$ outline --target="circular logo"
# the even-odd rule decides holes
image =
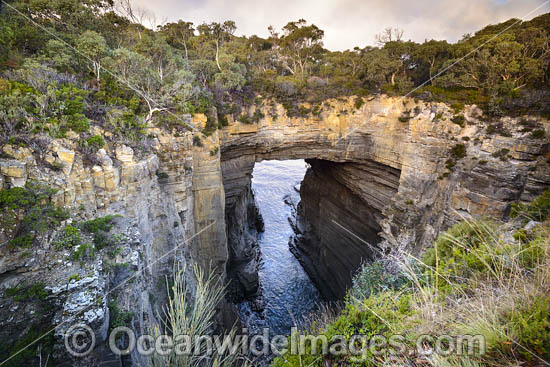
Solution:
[[[83,357],[88,355],[94,349],[96,341],[95,333],[93,331],[88,325],[84,324],[74,324],[66,331],[64,339],[65,346],[68,352],[72,355],[76,357]]]

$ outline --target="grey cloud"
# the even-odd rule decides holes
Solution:
[[[272,25],[279,29],[289,21],[304,18],[325,30],[325,47],[332,50],[352,49],[355,45],[362,47],[374,44],[374,35],[388,26],[397,26],[405,30],[405,38],[420,42],[426,39],[445,39],[453,42],[459,40],[463,34],[473,32],[488,24],[494,24],[512,18],[521,18],[542,4],[543,0],[398,0],[249,0],[232,1],[212,0],[157,0],[153,3],[149,0],[134,0],[136,6],[145,7],[155,12],[158,18],[170,21],[184,19],[199,24],[203,22],[221,21],[230,19],[235,21],[238,27],[237,34],[268,36],[267,27]],[[531,14],[527,19],[550,11],[550,3],[546,2],[546,5]]]

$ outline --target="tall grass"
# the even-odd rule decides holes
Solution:
[[[550,299],[550,222],[540,223],[530,232],[531,240],[523,241],[514,238],[514,225],[482,220],[478,221],[463,221],[440,236],[433,248],[427,251],[420,262],[420,269],[406,265],[409,259],[401,259],[402,268],[408,277],[415,280],[411,293],[414,305],[416,326],[407,331],[412,334],[483,335],[487,352],[483,355],[442,357],[435,355],[429,360],[433,366],[469,366],[482,365],[515,366],[527,364],[550,365],[550,305],[543,307]]]
[[[208,276],[200,267],[195,267],[194,272],[196,280],[196,287],[191,287],[186,282],[183,270],[176,271],[173,278],[173,283],[168,292],[169,300],[162,318],[163,331],[173,336],[184,335],[189,337],[192,342],[192,346],[195,347],[195,340],[202,336],[212,335],[214,324],[214,319],[217,309],[225,294],[225,288],[219,277],[212,272]],[[153,353],[149,358],[149,366],[156,367],[230,367],[240,365],[240,354],[226,352],[220,355],[214,347],[211,354],[207,354],[207,343],[198,343],[199,349],[194,350],[190,353],[178,353],[174,352],[164,355]],[[161,334],[161,330],[157,325],[151,331],[155,338]],[[234,340],[237,328],[233,328],[227,336]]]

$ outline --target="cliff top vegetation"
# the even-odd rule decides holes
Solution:
[[[445,41],[429,40],[421,44],[405,40],[401,30],[388,28],[377,36],[379,47],[359,47],[342,52],[332,52],[323,47],[324,31],[302,19],[290,22],[279,31],[271,27],[269,38],[236,36],[237,25],[233,22],[193,24],[185,21],[164,24],[153,30],[146,28],[127,0],[117,7],[111,0],[62,1],[16,0],[0,5],[0,134],[2,139],[27,139],[41,135],[63,137],[70,131],[80,135],[84,147],[91,140],[90,123],[97,123],[123,141],[135,142],[145,137],[144,126],[154,118],[156,123],[184,129],[190,128],[184,114],[203,113],[209,115],[207,133],[227,123],[226,115],[250,121],[256,121],[259,116],[248,116],[247,107],[261,103],[264,98],[272,98],[283,104],[291,116],[312,114],[326,98],[379,93],[402,95],[410,93],[419,98],[448,102],[458,106],[475,103],[484,108],[489,115],[529,112],[549,114],[550,46],[550,13],[525,22],[515,19],[487,27],[452,44]],[[312,108],[300,108],[301,102],[309,102]],[[454,63],[467,55],[467,61]],[[90,144],[93,151],[98,144]]]

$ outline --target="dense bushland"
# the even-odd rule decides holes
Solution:
[[[196,25],[183,21],[161,25],[154,30],[144,27],[127,1],[117,2],[127,6],[117,6],[107,0],[63,1],[16,0],[0,6],[0,133],[1,139],[18,138],[28,142],[38,135],[65,137],[68,133],[79,135],[83,149],[96,150],[103,144],[90,133],[90,122],[95,123],[114,133],[116,138],[131,145],[146,138],[144,127],[155,118],[156,123],[179,129],[190,128],[184,114],[201,112],[208,115],[207,134],[227,123],[226,114],[250,124],[264,117],[253,111],[268,97],[276,99],[284,105],[290,115],[319,114],[323,102],[328,98],[384,92],[395,95],[408,93],[415,87],[421,87],[413,93],[416,97],[453,103],[458,109],[466,103],[476,103],[493,115],[515,112],[548,113],[548,85],[550,78],[550,13],[516,25],[516,19],[487,27],[453,44],[432,40],[420,44],[404,40],[402,31],[388,28],[378,36],[379,47],[359,47],[343,52],[332,52],[323,48],[324,31],[304,20],[289,22],[280,32],[270,27],[269,38],[235,36],[236,26],[233,21]],[[487,41],[486,45],[429,83],[424,83]],[[510,29],[495,38],[497,34],[512,25]],[[309,108],[299,102],[310,102]]]

